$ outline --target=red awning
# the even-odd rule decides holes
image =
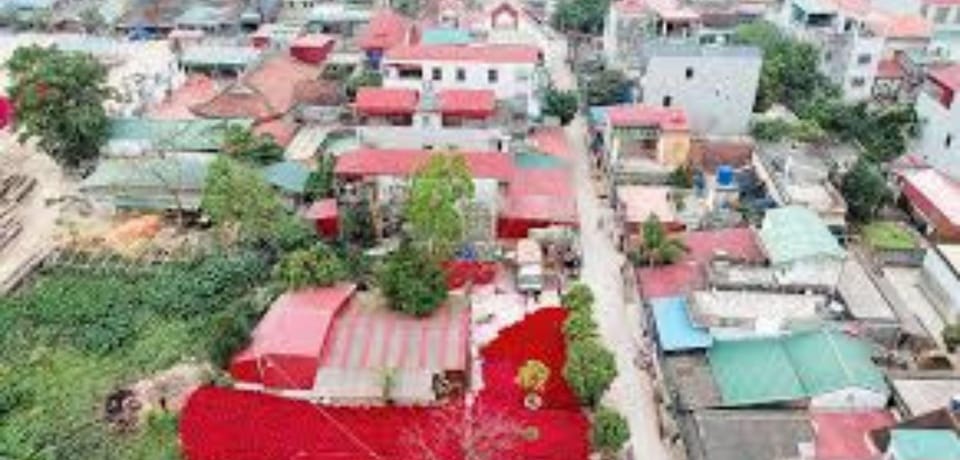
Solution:
[[[444,90],[439,93],[440,109],[441,113],[445,115],[449,115],[473,118],[486,118],[494,114],[495,110],[495,96],[493,90],[461,90]]]
[[[358,89],[355,105],[355,110],[362,115],[375,116],[408,115],[412,115],[416,110],[419,98],[417,90],[393,88],[395,89],[366,87]]]

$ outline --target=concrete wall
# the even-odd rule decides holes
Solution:
[[[960,98],[956,96],[951,108],[946,108],[939,102],[923,91],[918,96],[915,107],[920,121],[919,152],[924,160],[939,170],[955,179],[960,180]],[[949,148],[946,141],[948,136],[952,137]]]
[[[776,267],[777,271],[776,275],[779,282],[783,284],[814,285],[823,286],[835,286],[839,279],[842,268],[842,261],[834,258],[826,257],[815,257],[803,260],[799,260],[792,263],[786,264]]]
[[[928,250],[923,262],[921,285],[931,293],[933,298],[941,300],[933,304],[941,309],[940,314],[947,318],[951,322],[960,320],[960,280],[940,254],[935,249]]]
[[[672,106],[681,107],[687,112],[692,131],[700,135],[738,135],[747,133],[757,89],[762,59],[758,51],[745,51],[741,53],[692,53],[688,55],[654,54],[649,57],[645,75],[640,80],[642,102],[652,105],[664,105],[665,98],[670,98]]]
[[[357,128],[359,142],[380,148],[403,149],[414,149],[454,147],[466,151],[503,151],[507,148],[509,136],[497,129],[460,128],[448,128],[438,129],[411,127],[374,126]]]
[[[854,387],[851,387],[811,398],[810,409],[832,409],[855,410],[863,410],[870,409],[877,410],[885,408],[889,396],[872,390]]]

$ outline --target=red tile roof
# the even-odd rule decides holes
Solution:
[[[386,52],[385,58],[391,60],[418,61],[480,62],[491,63],[535,63],[539,61],[541,53],[539,48],[529,45],[507,44],[486,44],[484,45],[403,45],[392,48]]]
[[[930,37],[932,32],[932,26],[930,22],[921,16],[914,14],[907,14],[889,15],[877,13],[872,15],[867,22],[869,28],[878,35],[891,38],[910,39],[925,39]]]
[[[646,2],[642,0],[621,0],[613,4],[613,8],[622,13],[627,14],[640,14],[648,11],[648,6]]]
[[[217,94],[218,88],[214,80],[202,74],[193,74],[188,76],[186,80],[179,88],[175,89],[169,97],[161,103],[151,108],[148,114],[150,118],[161,119],[184,119],[195,118],[194,114],[190,111],[190,107],[209,100]]]
[[[336,174],[344,176],[409,176],[414,174],[425,165],[431,156],[439,153],[435,151],[419,150],[386,149],[360,148],[342,154],[338,157],[335,170]],[[506,182],[510,180],[514,172],[512,160],[509,155],[499,152],[456,152],[465,157],[468,166],[474,178],[488,178]]]
[[[720,230],[691,232],[684,235],[683,239],[690,250],[683,259],[675,264],[658,267],[643,267],[638,270],[638,276],[641,294],[645,299],[682,295],[706,285],[705,266],[717,251],[724,251],[728,257],[749,262],[760,262],[765,260],[754,230],[748,228],[733,228]]]
[[[257,68],[243,76],[239,81],[205,103],[193,106],[191,110],[199,116],[211,118],[252,118],[259,120],[274,118],[286,113],[296,105],[297,101],[295,97],[297,84],[302,81],[315,79],[319,73],[320,67],[302,62],[287,54],[281,54],[270,58],[261,63]]]
[[[870,460],[879,458],[880,454],[873,446],[868,437],[871,430],[892,426],[895,422],[894,417],[888,411],[865,411],[863,412],[824,412],[811,414],[811,420],[815,434],[815,458],[819,460]]]
[[[369,116],[410,115],[416,111],[419,100],[418,92],[412,89],[367,87],[358,89],[354,106],[358,113]]]
[[[372,50],[377,49],[386,50],[403,43],[411,24],[409,19],[390,9],[383,9],[376,12],[369,22],[365,31],[358,41],[360,47],[365,50]]]
[[[638,104],[632,105],[623,105],[606,108],[606,116],[613,127],[627,127],[656,126],[665,131],[685,131],[689,130],[686,113],[681,109]]]
[[[485,118],[491,116],[495,111],[495,93],[491,90],[450,89],[440,91],[438,95],[440,111],[445,114],[477,118]]]
[[[296,134],[298,128],[297,124],[282,118],[278,118],[261,123],[254,127],[254,133],[260,135],[268,135],[273,138],[276,143],[282,147],[286,147]]]
[[[955,91],[960,90],[960,63],[948,66],[933,68],[928,74],[930,78],[935,80],[947,87]]]

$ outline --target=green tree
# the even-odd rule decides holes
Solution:
[[[16,109],[20,143],[32,138],[37,139],[39,146],[61,165],[70,168],[77,168],[95,159],[108,138],[108,120],[103,104],[113,95],[106,83],[107,69],[90,55],[34,46],[18,48],[7,64],[12,81],[8,90]]]
[[[378,284],[383,294],[389,301],[391,308],[414,316],[427,316],[441,306],[448,294],[445,276],[439,264],[409,243],[404,243],[395,251],[388,255],[379,273]]]
[[[371,208],[369,200],[365,195],[362,195],[354,201],[348,201],[343,204],[342,209],[342,217],[340,223],[340,231],[341,241],[346,244],[358,246],[363,248],[372,247],[376,242],[376,236]]]
[[[942,339],[948,351],[952,353],[960,346],[960,324],[955,323],[946,326],[941,332]]]
[[[602,32],[605,20],[610,4],[610,0],[561,0],[557,5],[551,19],[552,25],[558,30],[565,33],[573,32],[594,35],[598,35]]]
[[[316,243],[313,247],[293,251],[284,255],[280,261],[275,267],[275,277],[281,286],[288,290],[297,289],[313,286],[330,286],[346,278],[348,271],[343,262],[335,251],[324,243]]]
[[[596,406],[600,399],[617,375],[616,363],[613,354],[594,339],[572,341],[568,346],[568,355],[564,366],[563,373],[572,390],[576,393],[582,404],[592,407]]]
[[[847,203],[849,216],[858,222],[865,222],[873,218],[890,197],[890,192],[882,174],[877,166],[866,160],[861,158],[843,178],[841,184],[841,192]]]
[[[567,292],[562,295],[561,300],[562,305],[574,312],[583,311],[590,313],[592,312],[592,306],[595,300],[592,290],[585,284],[581,282],[577,282],[570,287]]]
[[[568,342],[596,338],[598,334],[598,327],[589,311],[571,311],[565,320],[563,326],[563,332],[565,337]]]
[[[423,248],[434,261],[441,262],[450,257],[458,244],[463,241],[465,221],[461,207],[474,197],[473,181],[464,156],[455,154],[439,153],[433,155],[424,167],[419,170],[413,178],[405,210],[405,216],[413,241]]]
[[[291,217],[286,212],[278,196],[256,170],[226,156],[219,156],[210,166],[207,176],[201,206],[204,211],[216,224],[237,230],[241,239],[259,241],[272,241]]]
[[[557,117],[563,125],[568,124],[576,115],[578,108],[578,99],[575,91],[562,91],[551,87],[547,90],[544,101],[544,115]]]
[[[89,34],[97,34],[106,30],[107,26],[107,21],[97,7],[92,6],[83,9],[79,14],[80,20],[85,31]]]
[[[416,18],[420,16],[422,6],[422,2],[419,0],[391,0],[391,6],[399,12],[411,18]]]
[[[358,89],[362,87],[378,87],[382,86],[383,77],[380,73],[369,69],[365,69],[351,76],[347,81],[345,87],[345,91],[347,96],[351,101],[355,100]]]
[[[613,455],[620,451],[629,438],[630,434],[628,425],[626,420],[620,413],[613,409],[603,406],[598,409],[594,415],[591,428],[591,443],[595,449],[607,456]]]
[[[664,226],[655,214],[651,214],[644,223],[642,229],[642,240],[641,245],[635,256],[641,262],[649,265],[672,264],[681,258],[688,249],[683,242],[676,238],[669,237]]]
[[[668,184],[677,188],[692,188],[694,176],[693,169],[688,165],[681,165],[674,169],[670,174],[668,178]]]
[[[224,132],[222,149],[223,153],[231,157],[253,165],[267,165],[283,160],[284,150],[270,135],[257,135],[249,127],[237,125],[227,125]]]
[[[317,161],[316,169],[312,171],[308,179],[305,189],[305,198],[310,201],[314,201],[319,199],[330,198],[334,196],[335,178],[335,164],[336,160],[334,156],[330,154],[324,154]]]
[[[607,69],[586,77],[585,90],[587,103],[591,106],[598,106],[613,105],[625,102],[632,83],[622,71],[611,69]]]

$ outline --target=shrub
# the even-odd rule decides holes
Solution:
[[[572,91],[563,91],[552,88],[548,88],[544,100],[544,115],[558,117],[562,125],[567,125],[575,116],[578,109],[578,101],[577,94]]]
[[[408,243],[404,243],[395,251],[388,256],[379,274],[378,281],[381,290],[390,302],[391,308],[415,316],[427,316],[437,309],[447,297],[447,289],[445,276],[440,266],[427,256],[425,252],[419,251]]]
[[[330,286],[346,277],[348,271],[334,250],[322,243],[317,243],[311,248],[294,251],[284,256],[275,269],[275,276],[280,284],[287,289],[298,289],[310,286]]]
[[[597,334],[598,327],[596,323],[593,319],[590,312],[581,310],[570,312],[563,325],[563,332],[566,339],[569,342],[580,340],[595,338]]]
[[[542,362],[538,360],[527,360],[518,370],[516,379],[516,383],[525,393],[538,393],[542,392],[550,376],[550,369]]]
[[[596,405],[617,375],[615,357],[595,339],[576,340],[569,344],[567,358],[564,368],[563,373],[571,388],[578,396],[582,404],[592,407]]]
[[[561,303],[570,310],[575,311],[591,310],[594,302],[595,298],[589,286],[579,282],[572,285],[568,291],[564,293],[561,299]]]
[[[952,352],[960,345],[960,323],[959,323],[946,326],[941,333],[944,343],[949,351]]]
[[[596,412],[592,421],[591,434],[591,442],[595,450],[608,454],[612,454],[618,452],[623,446],[629,438],[630,434],[627,422],[623,416],[615,410],[605,407],[600,407]]]

